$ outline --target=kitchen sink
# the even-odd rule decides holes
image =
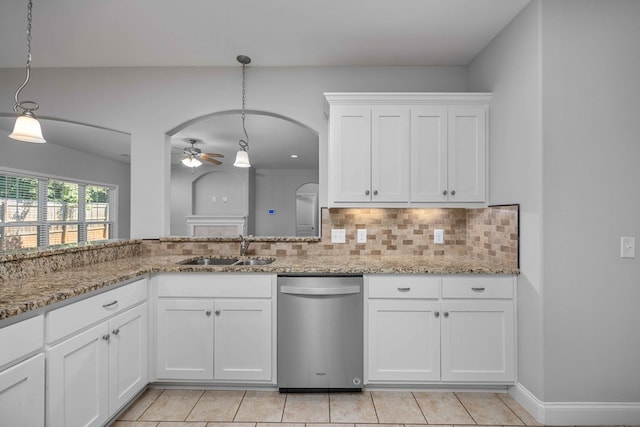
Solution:
[[[276,260],[272,258],[264,258],[262,259],[240,259],[232,265],[265,265],[270,264]]]
[[[276,260],[273,258],[260,258],[262,259],[244,258],[241,259],[237,258],[201,258],[199,259],[194,259],[181,262],[180,264],[185,265],[209,265],[213,266],[218,265],[239,265],[237,266],[245,265],[250,266],[265,265],[270,264]]]
[[[199,259],[194,259],[181,262],[180,264],[187,265],[232,265],[239,260],[237,258],[203,258]]]

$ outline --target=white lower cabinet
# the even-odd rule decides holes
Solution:
[[[367,336],[366,383],[373,384],[468,383],[509,384],[515,382],[515,325],[514,278],[510,276],[410,276],[379,275],[366,277],[367,317]]]
[[[44,398],[45,384],[45,369],[44,354],[41,353],[33,357],[0,372],[0,424],[15,427],[31,427],[44,426],[45,402]]]
[[[368,303],[369,313],[368,356],[369,354],[368,377],[370,381],[438,381],[440,376],[440,322],[434,313],[439,310],[439,303],[425,300],[372,300]]]
[[[202,381],[224,383],[262,383],[275,384],[275,275],[263,274],[249,274],[197,273],[177,274],[166,273],[156,276],[154,289],[158,292],[156,308],[156,379],[160,381]]]
[[[146,301],[147,283],[144,279],[51,312],[47,320],[47,333],[51,340],[46,349],[46,379],[47,383],[46,400],[47,427],[102,426],[141,390],[148,384],[148,309]],[[74,321],[79,332],[71,331],[69,325]],[[85,324],[87,320],[103,319],[97,323]],[[62,333],[68,334],[58,340]]]

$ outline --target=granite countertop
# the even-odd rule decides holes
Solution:
[[[392,274],[518,274],[518,269],[472,260],[465,257],[426,257],[352,256],[276,257],[272,264],[253,266],[213,266],[183,265],[179,262],[202,257],[186,256],[134,256],[131,257],[84,266],[19,280],[0,280],[0,321],[31,312],[35,314],[50,305],[60,303],[66,300],[150,273],[161,272],[235,272],[357,274],[387,273]]]

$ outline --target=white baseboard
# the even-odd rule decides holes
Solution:
[[[510,391],[511,396],[531,414],[537,421],[546,425],[640,425],[640,402],[556,402],[546,403],[541,401],[522,385],[518,383]]]

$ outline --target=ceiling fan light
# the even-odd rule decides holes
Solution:
[[[182,159],[182,164],[185,166],[193,168],[197,167],[201,165],[203,163],[196,158],[191,156],[189,156]]]
[[[244,150],[240,149],[237,153],[235,161],[233,165],[236,167],[240,167],[245,168],[251,167],[251,165],[249,159],[248,152]]]
[[[43,136],[40,123],[31,112],[26,111],[17,117],[13,131],[9,136],[11,139],[22,141],[36,143],[47,143]]]

